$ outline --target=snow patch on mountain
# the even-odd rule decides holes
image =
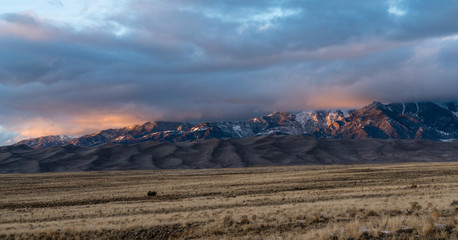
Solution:
[[[236,133],[238,137],[242,137],[243,135],[243,131],[240,125],[234,125],[232,128],[235,133]]]
[[[194,127],[189,130],[192,132],[201,131],[205,131],[208,129],[206,127],[198,126]]]
[[[353,111],[340,111],[342,110],[326,111],[322,110],[320,111],[316,111],[312,112],[308,111],[301,112],[296,114],[295,120],[300,123],[303,129],[303,134],[310,134],[319,129],[331,126],[335,121],[341,121]]]

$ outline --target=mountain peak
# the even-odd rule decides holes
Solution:
[[[363,108],[384,108],[385,106],[384,104],[378,101],[373,101],[373,102],[365,107]]]
[[[28,139],[20,141],[13,145],[26,145],[33,148],[41,148],[54,146],[59,145],[65,145],[74,139],[64,135],[51,135],[49,136],[43,136],[41,137]]]

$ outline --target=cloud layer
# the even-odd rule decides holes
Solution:
[[[290,111],[307,109],[359,107],[374,100],[386,102],[407,101],[458,101],[458,26],[455,22],[458,1],[322,1],[268,0],[237,1],[197,0],[155,1],[151,0],[119,1],[118,5],[111,7],[102,1],[80,1],[79,16],[67,19],[61,15],[48,14],[37,6],[0,12],[0,143],[7,144],[22,138],[51,134],[64,134],[77,135],[109,127],[117,127],[152,120],[222,120],[243,119],[271,111]],[[55,1],[44,1],[59,11],[74,9],[78,1]]]

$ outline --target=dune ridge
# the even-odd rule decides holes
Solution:
[[[41,149],[33,149],[24,145],[0,147],[0,173],[21,173],[83,171],[160,169],[191,169],[214,168],[226,168],[260,166],[280,166],[314,164],[354,164],[377,163],[418,162],[449,161],[456,161],[458,157],[458,142],[437,142],[426,140],[393,140],[371,139],[321,139],[305,136],[281,135],[271,135],[267,136],[248,137],[240,139],[212,139],[173,143],[160,143],[151,141],[128,145],[109,143],[94,147],[78,147],[73,145],[59,146]]]

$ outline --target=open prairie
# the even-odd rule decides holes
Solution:
[[[458,239],[458,162],[437,163],[413,163],[378,165],[348,165],[269,167],[260,167],[233,169],[124,171],[64,173],[19,174],[0,175],[0,239],[92,239],[96,238],[103,239],[254,239]]]

